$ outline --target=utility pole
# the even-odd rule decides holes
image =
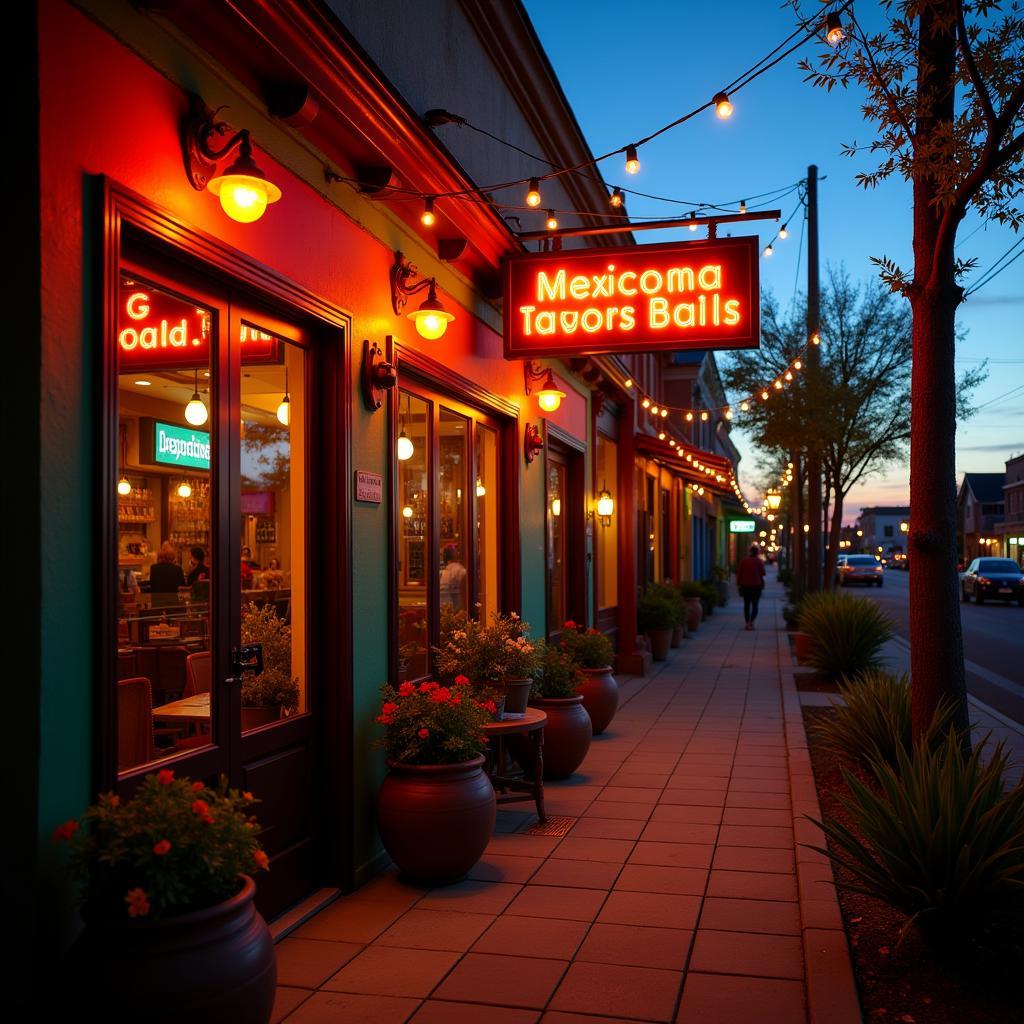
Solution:
[[[814,342],[819,338],[820,322],[820,290],[819,271],[817,166],[809,165],[807,177],[807,194],[808,269],[807,292],[808,384],[812,402],[820,390],[820,345]],[[809,525],[806,563],[808,592],[816,592],[822,588],[821,550],[822,530],[822,485],[820,449],[811,432],[806,459],[806,475],[808,494],[806,521]]]

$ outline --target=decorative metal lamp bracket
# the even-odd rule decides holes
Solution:
[[[543,368],[537,360],[530,359],[525,361],[523,365],[525,394],[529,396],[532,392],[535,384],[545,382],[551,373],[551,371]]]
[[[212,141],[215,137],[221,137],[230,131],[230,126],[224,122],[216,120],[217,111],[211,111],[198,95],[191,96],[192,110],[183,123],[182,140],[187,177],[194,188],[200,192],[206,188],[210,179],[215,175],[217,164],[239,147],[243,156],[252,158],[252,146],[248,129],[240,129],[219,149],[214,148]]]
[[[532,463],[536,457],[544,448],[544,441],[540,429],[537,425],[530,423],[525,424],[524,441],[524,457],[527,464]]]
[[[384,358],[384,351],[377,343],[364,340],[363,347],[363,357],[361,373],[361,390],[365,405],[371,412],[379,409],[383,405],[384,392],[396,386],[398,377],[396,366]],[[387,344],[390,349],[391,337],[387,336]]]
[[[414,284],[410,284],[410,279],[416,276],[418,272],[413,264],[400,251],[396,251],[395,260],[390,272],[392,306],[396,315],[401,314],[410,296],[428,288],[432,296],[436,288],[436,278],[423,278]]]

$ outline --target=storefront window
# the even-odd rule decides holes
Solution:
[[[559,629],[567,618],[567,592],[566,587],[567,553],[565,515],[567,511],[567,466],[559,459],[550,455],[547,472],[548,581],[549,629]]]
[[[397,474],[398,528],[398,632],[400,668],[412,679],[428,673],[430,641],[427,572],[429,540],[428,441],[428,403],[403,391],[400,396]]]
[[[498,435],[496,430],[479,424],[476,431],[476,478],[475,483],[477,600],[479,604],[481,617],[486,620],[499,610],[498,597]]]
[[[618,545],[617,514],[618,504],[616,500],[616,513],[607,526],[598,519],[596,528],[596,541],[598,565],[598,608],[603,609],[615,607],[618,602]],[[615,501],[617,485],[617,443],[602,434],[597,433],[597,453],[595,482],[599,490],[609,490]]]
[[[242,730],[265,725],[307,710],[306,627],[306,452],[305,351],[244,320],[239,327],[241,346],[241,388],[239,503],[240,513],[241,644],[260,644],[265,667],[261,676],[245,675],[242,684]]]
[[[116,489],[118,611],[116,687],[118,770],[132,769],[210,742],[210,578],[218,568],[211,556],[211,468],[213,461],[211,358],[216,317],[205,304],[168,292],[132,275],[122,274],[119,281],[118,366],[118,476],[110,485]]]
[[[446,610],[467,611],[469,606],[468,553],[466,547],[468,536],[467,512],[471,503],[468,475],[469,464],[468,449],[469,420],[443,407],[439,411],[439,471],[438,478],[440,527],[439,536],[441,551],[439,589],[442,616]]]

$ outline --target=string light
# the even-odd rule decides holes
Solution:
[[[668,413],[668,409],[664,407],[660,409],[659,415],[663,418],[667,417]]]
[[[724,120],[732,116],[734,109],[733,105],[725,91],[719,91],[712,99],[717,117]]]
[[[651,406],[651,402],[649,398],[645,397],[642,401],[642,407],[645,409],[649,409]]]
[[[633,386],[633,382],[632,378],[627,378],[624,384],[624,389],[631,389]]]
[[[638,173],[640,169],[640,163],[638,157],[637,147],[633,144],[626,147],[625,169],[627,173],[634,175]]]
[[[845,39],[845,32],[841,24],[839,14],[837,13],[831,13],[826,16],[825,25],[826,40],[831,46],[836,47]]]
[[[820,345],[820,336],[818,332],[815,332],[811,338],[811,343],[816,346]]]
[[[770,258],[773,254],[773,247],[770,242],[764,247],[762,255],[766,258]]]
[[[784,376],[786,381],[792,381],[793,379],[793,375],[791,371],[787,371]]]
[[[659,413],[659,407],[656,405],[652,405],[650,411],[652,416],[657,416]]]
[[[666,435],[664,431],[660,431],[658,435],[658,439],[663,441],[666,439]]]
[[[686,411],[685,418],[687,422],[692,422],[694,417],[692,411]]]
[[[738,212],[741,214],[747,214],[747,206],[745,200],[741,200],[739,206]]]
[[[701,412],[701,420],[706,422],[709,418],[709,414],[706,410]]]
[[[769,392],[766,390],[762,390],[761,395],[762,400],[767,401],[769,397]]]
[[[802,362],[800,359],[796,359],[793,364],[794,369],[799,371],[802,367]]]
[[[621,188],[615,187],[610,197],[609,202],[612,207],[617,209],[623,206],[624,202],[624,196]]]
[[[692,232],[696,232],[698,226],[696,222],[696,215],[695,211],[691,211],[689,217],[690,220],[689,229]]]
[[[525,199],[526,204],[530,207],[535,208],[539,206],[541,202],[541,198],[538,178],[530,178],[528,188]]]
[[[424,208],[420,218],[421,222],[424,226],[430,227],[434,225],[436,221],[436,217],[434,211],[434,199],[431,195],[424,199]]]
[[[550,231],[554,231],[558,229],[558,221],[555,215],[555,211],[552,209],[547,210],[546,228]]]
[[[788,234],[787,225],[784,223],[781,227],[778,233],[778,237],[783,240],[787,238]]]
[[[748,401],[745,400],[740,403],[740,411],[745,412],[749,411],[750,406]]]

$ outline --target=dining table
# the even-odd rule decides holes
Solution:
[[[206,692],[189,696],[152,708],[153,719],[188,721],[192,722],[210,718],[210,694]]]

